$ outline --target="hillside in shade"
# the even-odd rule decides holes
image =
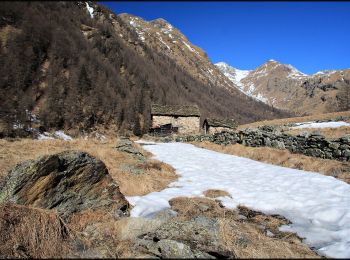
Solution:
[[[12,128],[13,124],[26,125],[29,117],[39,120],[40,124],[46,128],[68,128],[89,129],[97,125],[114,126],[118,131],[131,130],[139,128],[147,132],[150,122],[150,103],[169,104],[198,104],[203,118],[207,116],[234,118],[241,123],[286,116],[290,114],[273,108],[242,93],[208,58],[204,51],[190,43],[180,31],[162,19],[147,22],[137,17],[126,14],[116,15],[101,5],[90,2],[0,2],[0,9],[0,105],[2,121]]]

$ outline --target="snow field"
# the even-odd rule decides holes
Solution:
[[[344,126],[350,126],[350,123],[349,123],[342,121],[335,121],[337,122],[332,121],[330,122],[322,122],[318,123],[314,122],[310,122],[296,123],[297,126],[293,127],[291,127],[291,129],[295,129],[310,128],[336,128]]]
[[[279,214],[291,220],[292,224],[280,228],[284,231],[297,232],[299,236],[303,237],[308,245],[316,248],[319,253],[331,257],[350,257],[350,185],[331,177],[315,173],[281,167],[255,161],[248,159],[199,148],[189,144],[177,143],[160,143],[156,144],[149,142],[144,144],[144,148],[155,155],[155,158],[171,165],[175,168],[180,177],[167,188],[159,192],[153,192],[143,196],[126,197],[134,207],[131,212],[131,217],[151,217],[159,211],[170,207],[168,200],[180,196],[204,196],[203,192],[208,189],[220,189],[228,192],[232,197],[221,197],[222,204],[229,208],[234,208],[239,204],[270,214]]]

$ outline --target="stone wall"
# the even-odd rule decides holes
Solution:
[[[164,116],[152,116],[152,128],[154,127],[158,127],[158,126],[171,123],[174,127],[178,127],[178,130],[180,134],[198,134],[200,129],[200,118],[198,117],[184,117],[178,116],[180,117]]]
[[[232,132],[225,132],[208,135],[194,135],[182,136],[166,137],[161,140],[167,142],[174,141],[178,142],[207,141],[223,145],[234,144],[238,143],[244,145],[254,147],[266,146],[281,149],[288,149],[290,152],[303,154],[308,156],[345,161],[350,161],[350,136],[346,136],[338,139],[327,139],[323,136],[318,134],[302,135],[293,136],[285,133],[273,130],[273,128],[264,127],[263,129],[248,129]]]

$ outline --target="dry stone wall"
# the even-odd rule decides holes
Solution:
[[[310,134],[293,136],[279,131],[275,131],[273,127],[266,126],[262,128],[248,129],[232,132],[225,132],[208,135],[193,135],[172,137],[170,136],[161,139],[166,142],[174,141],[178,142],[209,141],[218,144],[225,145],[238,143],[244,145],[254,147],[259,147],[263,146],[272,147],[280,149],[288,149],[290,152],[303,154],[308,156],[345,161],[350,161],[350,136],[346,136],[338,139],[326,139],[323,135],[315,134]]]

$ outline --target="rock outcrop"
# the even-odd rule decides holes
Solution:
[[[129,204],[120,192],[117,184],[109,174],[107,169],[103,162],[93,157],[87,153],[79,151],[69,151],[51,155],[44,156],[36,160],[28,160],[17,165],[13,168],[0,186],[0,203],[9,201],[18,204],[32,206],[47,209],[55,209],[62,217],[68,217],[73,213],[82,211],[88,209],[102,209],[110,212],[117,217],[128,215]]]
[[[115,147],[118,151],[125,152],[133,156],[142,161],[143,161],[146,159],[144,155],[136,148],[135,147],[132,141],[127,137],[120,137],[120,139]]]

